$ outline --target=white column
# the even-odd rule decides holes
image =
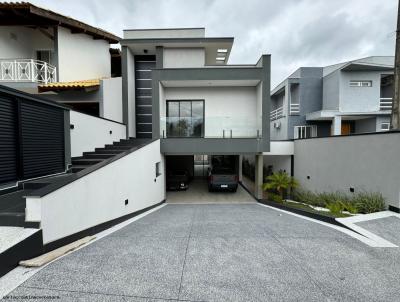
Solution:
[[[335,116],[333,120],[333,135],[341,135],[341,125],[342,117],[340,116]]]
[[[263,155],[261,154],[257,154],[255,157],[255,192],[254,192],[257,199],[262,199],[263,197],[263,192],[262,188],[263,180]]]

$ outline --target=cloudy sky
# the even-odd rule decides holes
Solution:
[[[397,8],[397,0],[241,0],[80,0],[30,0],[35,4],[72,17],[121,36],[123,29],[137,28],[184,27],[206,27],[206,36],[234,36],[235,41],[230,60],[231,64],[255,63],[262,53],[272,54],[272,87],[277,84],[300,66],[322,66],[372,55],[394,55]]]

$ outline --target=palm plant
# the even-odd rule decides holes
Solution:
[[[292,177],[287,174],[286,172],[280,171],[278,172],[266,177],[266,183],[263,184],[263,190],[265,191],[270,190],[274,190],[278,193],[282,200],[284,196],[284,192],[289,189],[297,188],[299,185],[297,181]]]

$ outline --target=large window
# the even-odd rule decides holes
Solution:
[[[204,100],[195,100],[175,101],[167,101],[167,137],[204,137]]]

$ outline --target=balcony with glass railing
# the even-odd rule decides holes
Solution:
[[[261,116],[259,119],[255,118],[241,117],[215,116],[210,117],[163,117],[160,121],[160,134],[161,138],[227,138],[225,139],[233,138],[260,138],[262,134],[261,131]]]
[[[0,82],[31,82],[35,83],[46,84],[56,82],[56,68],[48,63],[43,61],[31,59],[5,59],[0,61]]]

